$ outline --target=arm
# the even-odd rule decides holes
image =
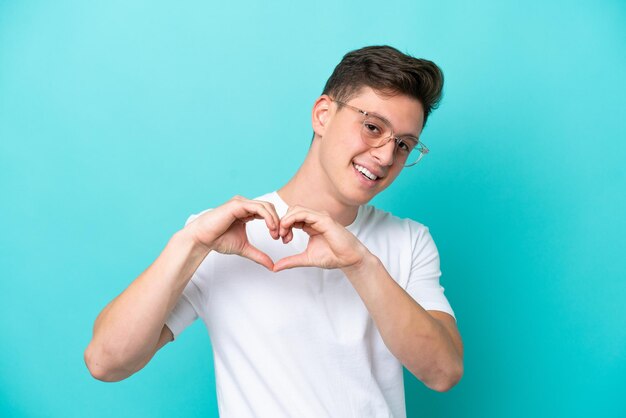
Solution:
[[[461,379],[463,372],[463,348],[461,338],[453,317],[446,313],[438,311],[426,311],[390,276],[378,258],[370,253],[364,258],[362,263],[342,269],[365,304],[377,327],[383,340],[389,349],[409,371],[430,388],[437,391],[447,391]]]
[[[91,374],[97,379],[105,381],[118,381],[126,378],[144,367],[159,349],[172,339],[172,333],[164,324],[193,274],[205,257],[212,251],[242,255],[272,270],[273,264],[270,258],[249,243],[245,230],[245,223],[253,219],[265,219],[273,239],[278,239],[278,217],[273,206],[266,202],[253,201],[236,196],[224,205],[203,214],[172,237],[161,254],[128,288],[105,307],[95,321],[92,340],[84,352],[85,362]]]
[[[386,345],[408,370],[429,387],[438,391],[447,391],[459,381],[463,373],[463,347],[454,319],[446,313],[435,311],[426,311],[391,277],[382,264],[357,238],[325,213],[316,212],[309,209],[295,206],[281,219],[280,234],[287,243],[293,238],[292,228],[302,228],[310,237],[306,250],[302,253],[277,261],[274,266],[274,271],[301,266],[315,266],[325,268],[340,268],[346,275],[368,309]]]
[[[157,351],[159,343],[163,346],[169,329],[164,326],[166,320],[196,268],[208,253],[207,249],[200,247],[195,243],[187,230],[182,230],[174,235],[158,258],[122,293],[107,305],[98,316],[94,324],[93,337],[84,354],[86,365],[93,376],[97,379],[105,381],[118,381],[126,378],[142,368]]]

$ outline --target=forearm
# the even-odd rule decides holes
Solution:
[[[372,255],[365,260],[363,264],[351,269],[343,270],[365,304],[385,343],[394,356],[412,373],[429,387],[436,390],[446,390],[457,382],[462,372],[462,355],[456,348],[451,336],[443,326],[417,303],[388,273],[378,258]]]
[[[129,375],[135,372],[153,352],[156,346],[165,321],[178,300],[190,278],[208,253],[208,249],[195,245],[186,230],[181,230],[172,237],[161,254],[129,287],[106,306],[95,321],[92,340],[85,353],[89,369],[102,375],[111,373]]]

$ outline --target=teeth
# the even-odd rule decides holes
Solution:
[[[353,164],[356,169],[367,177],[371,180],[376,180],[378,177],[372,173],[366,168],[357,164]]]

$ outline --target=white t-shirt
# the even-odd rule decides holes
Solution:
[[[202,318],[208,331],[213,350],[219,413],[221,418],[272,417],[315,417],[385,417],[406,418],[402,365],[386,347],[362,300],[342,271],[305,267],[274,273],[243,257],[212,252],[205,259],[194,274],[166,322],[175,338],[198,317]],[[455,316],[438,281],[441,274],[438,251],[427,227],[410,219],[402,219],[368,205],[359,208],[356,220],[347,227],[383,264],[389,273],[424,309],[443,311]],[[301,252],[307,247],[308,235],[300,229],[293,229],[294,239],[287,244],[272,239],[263,220],[253,220],[246,225],[250,242],[275,260]],[[289,209],[275,191],[256,199],[274,203],[279,218]],[[189,217],[188,224],[200,214]]]

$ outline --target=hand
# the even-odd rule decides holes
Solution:
[[[356,267],[362,264],[366,257],[371,254],[361,242],[342,225],[333,220],[327,212],[318,212],[299,206],[292,206],[287,212],[280,222],[279,234],[285,244],[293,239],[292,228],[300,228],[310,236],[307,247],[303,253],[298,254],[281,259],[274,264],[273,271],[277,272],[282,270],[296,267],[313,266],[328,269],[339,268],[344,269]]]
[[[196,242],[212,251],[216,251],[223,254],[236,254],[247,258],[273,271],[274,264],[270,257],[249,243],[246,231],[246,223],[254,219],[264,219],[266,224],[273,239],[279,239],[278,231],[280,220],[272,203],[247,199],[240,196],[235,196],[224,204],[201,215],[185,227],[189,229]]]

